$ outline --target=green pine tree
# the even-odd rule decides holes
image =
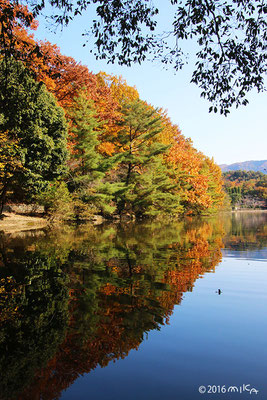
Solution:
[[[99,144],[98,135],[101,130],[101,125],[97,118],[93,101],[88,100],[85,92],[81,91],[79,95],[73,99],[72,107],[68,111],[71,127],[71,132],[73,136],[70,161],[70,171],[71,179],[69,183],[69,187],[84,204],[87,204],[87,211],[96,212],[101,211],[105,213],[110,213],[114,211],[114,207],[110,205],[111,199],[111,195],[103,182],[103,178],[107,168],[107,164],[102,156],[98,153],[97,148]],[[80,207],[83,208],[83,206],[80,202]]]
[[[179,201],[179,197],[173,193],[174,186],[171,183],[167,170],[162,161],[163,155],[169,147],[156,140],[158,135],[162,130],[161,119],[156,110],[141,100],[137,100],[124,106],[122,110],[123,116],[121,124],[121,128],[116,139],[118,148],[117,153],[113,158],[116,165],[117,178],[113,184],[115,189],[113,194],[117,205],[117,210],[120,215],[126,214],[137,217],[150,216],[162,213],[178,212],[180,208]]]

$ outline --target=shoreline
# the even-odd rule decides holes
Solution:
[[[0,232],[7,234],[25,231],[42,229],[48,226],[51,222],[47,218],[43,217],[32,216],[26,215],[17,214],[13,212],[4,212],[0,221]],[[226,210],[222,212],[224,213],[267,213],[267,209],[241,209],[237,210]],[[94,216],[96,217],[93,222],[94,225],[98,225],[103,223],[103,219],[99,216]]]
[[[13,233],[17,232],[43,228],[47,226],[49,222],[48,219],[41,217],[29,216],[17,214],[16,213],[4,212],[0,220],[0,232],[9,233]]]
[[[267,212],[267,209],[239,209],[237,210],[231,210],[232,213],[239,212],[262,212],[260,213],[264,212]]]

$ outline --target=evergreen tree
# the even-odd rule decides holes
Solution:
[[[70,141],[71,156],[70,160],[70,164],[73,176],[74,185],[78,187],[87,187],[96,181],[101,175],[99,168],[101,159],[101,155],[97,151],[98,140],[97,138],[99,125],[94,108],[93,102],[88,100],[85,93],[81,92],[78,96],[74,98],[72,106],[68,111],[71,126],[70,128],[71,132],[70,135],[72,138]]]
[[[227,191],[230,197],[231,201],[231,205],[234,207],[240,202],[242,197],[241,188],[239,187],[229,187]]]
[[[166,169],[162,162],[162,158],[168,147],[162,144],[157,141],[157,135],[162,132],[161,119],[156,110],[141,100],[137,100],[123,106],[122,111],[123,117],[121,123],[121,127],[116,138],[117,155],[112,158],[117,165],[116,169],[117,177],[114,183],[114,196],[117,206],[119,214],[129,214],[138,217],[154,215],[161,213],[173,211],[174,213],[179,211],[179,196],[173,193],[174,186],[171,182]]]
[[[72,137],[70,145],[71,150],[70,163],[70,168],[71,180],[69,184],[71,191],[74,191],[80,200],[90,206],[92,212],[102,211],[108,213],[114,211],[114,208],[109,205],[111,198],[110,194],[103,182],[103,178],[108,165],[103,157],[97,150],[99,144],[98,135],[101,129],[101,125],[97,118],[93,101],[87,99],[86,91],[81,91],[79,95],[74,98],[72,106],[68,111],[71,125],[71,135]]]
[[[132,192],[128,197],[131,202],[133,212],[139,219],[143,216],[154,216],[166,213],[176,215],[182,211],[182,207],[180,203],[180,196],[176,191],[176,186],[170,178],[169,173],[165,165],[162,161],[163,156],[156,156],[158,157],[153,157],[143,171],[143,173],[136,176]]]

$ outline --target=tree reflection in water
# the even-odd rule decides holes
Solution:
[[[137,349],[147,333],[168,323],[175,305],[182,303],[183,293],[193,290],[194,282],[206,272],[213,272],[220,261],[223,244],[226,230],[234,237],[232,223],[223,219],[174,223],[132,224],[100,227],[84,226],[77,229],[65,228],[48,232],[39,232],[39,236],[30,235],[23,237],[2,236],[1,244],[0,335],[0,366],[1,380],[0,387],[2,399],[55,399],[83,373],[87,373],[98,366],[106,366],[110,361],[126,357],[131,349]],[[260,224],[254,231],[254,235],[261,235]]]

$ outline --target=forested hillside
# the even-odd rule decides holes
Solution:
[[[253,208],[251,209],[260,208],[262,209],[267,208],[267,175],[259,172],[249,171],[231,171],[223,173],[224,180],[224,184],[226,191],[230,197],[232,207],[237,208]]]
[[[5,203],[34,203],[43,204],[48,215],[55,219],[87,219],[96,214],[106,217],[123,216],[134,218],[149,217],[167,213],[173,215],[211,213],[222,207],[224,200],[221,171],[214,161],[195,149],[190,139],[184,137],[178,127],[172,123],[163,109],[156,108],[140,98],[136,88],[128,86],[125,79],[101,72],[95,75],[85,66],[68,56],[62,55],[58,47],[48,42],[37,42],[32,32],[38,26],[27,8],[6,0],[1,2],[1,19],[5,28],[1,30],[0,89],[0,132],[1,138],[0,161],[0,214]]]

